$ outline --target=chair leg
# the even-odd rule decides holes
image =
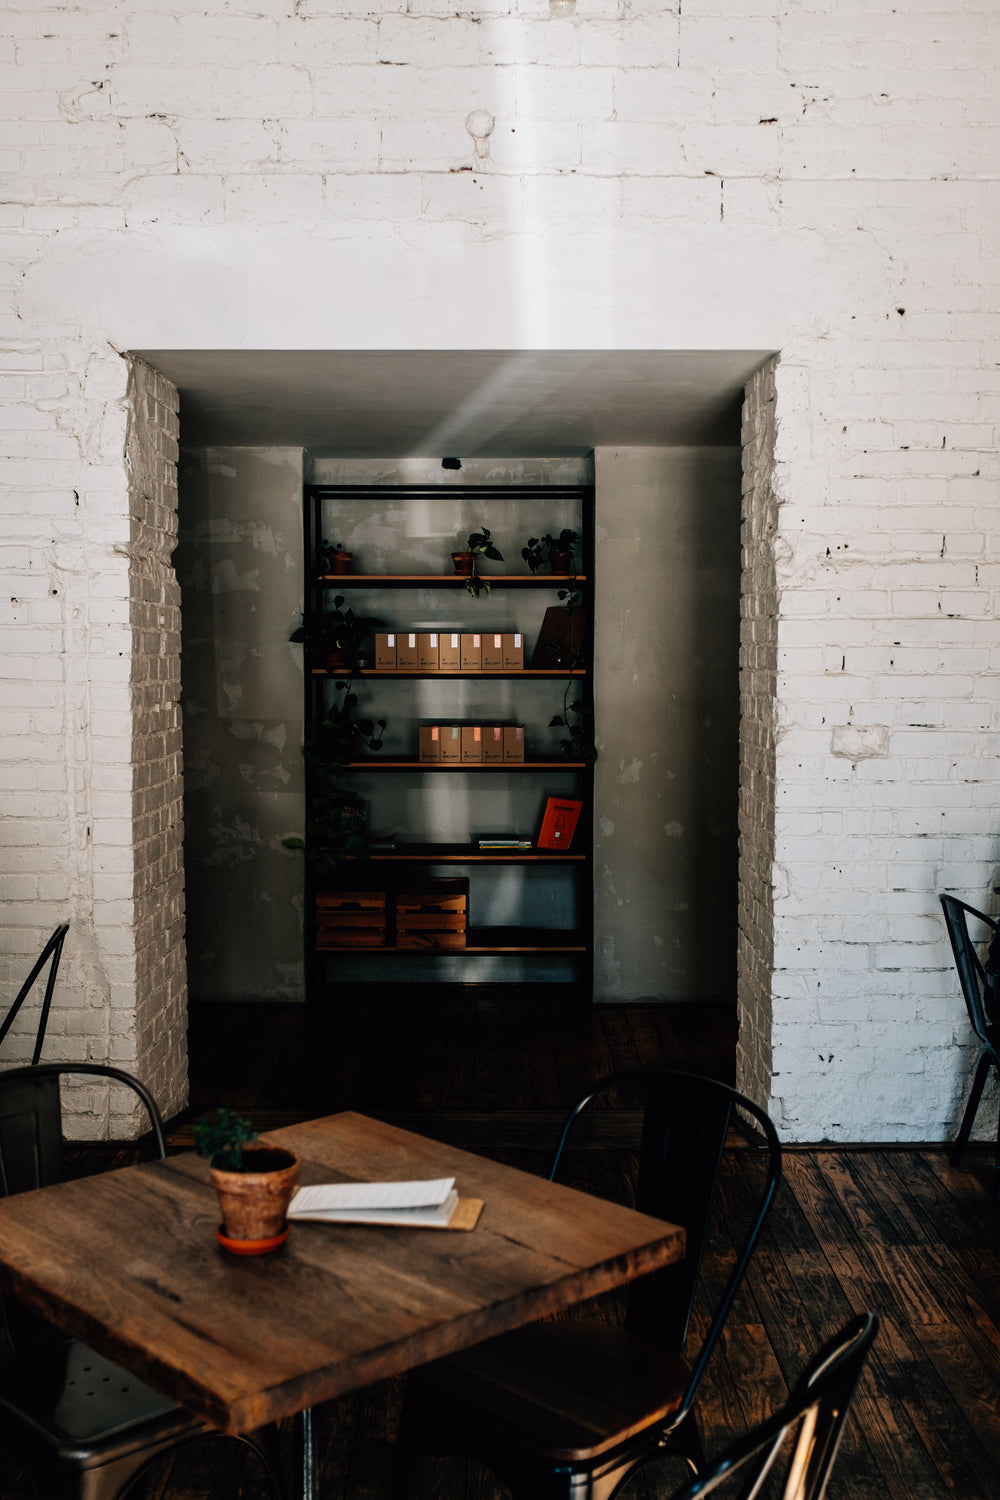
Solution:
[[[960,1128],[952,1147],[951,1161],[953,1165],[958,1165],[963,1151],[968,1142],[971,1131],[980,1102],[989,1070],[992,1064],[992,1060],[987,1050],[980,1053],[976,1067],[972,1085]]]

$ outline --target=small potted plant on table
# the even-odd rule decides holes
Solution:
[[[285,1241],[288,1235],[287,1210],[296,1186],[300,1163],[292,1151],[260,1141],[251,1123],[228,1108],[218,1108],[199,1119],[194,1131],[197,1154],[209,1159],[211,1177],[217,1192],[223,1221],[216,1232],[221,1245],[240,1254],[259,1254],[269,1252]]]

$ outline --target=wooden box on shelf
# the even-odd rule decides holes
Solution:
[[[401,949],[443,950],[465,949],[467,941],[469,882],[467,878],[430,879],[411,881],[405,890],[396,891],[395,899],[396,946]]]
[[[329,949],[359,947],[387,947],[387,918],[385,890],[366,889],[319,892],[316,897],[316,949]]]

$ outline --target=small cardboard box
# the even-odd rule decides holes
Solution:
[[[441,735],[440,726],[419,726],[419,753],[418,758],[420,763],[440,763],[441,757]]]
[[[396,656],[397,669],[418,671],[418,638],[416,632],[402,632],[397,635]]]
[[[482,669],[482,635],[478,633],[472,633],[462,632],[461,637],[461,667],[463,671],[473,670],[477,671]]]
[[[498,764],[503,762],[504,756],[504,730],[502,725],[483,726],[483,763]]]
[[[417,667],[419,671],[437,672],[439,668],[439,634],[435,632],[418,632],[417,637]]]
[[[489,632],[482,635],[482,671],[496,671],[503,670],[503,637],[502,633]]]
[[[462,763],[482,763],[483,757],[483,740],[482,727],[478,725],[463,725],[461,732],[461,757]]]
[[[524,751],[524,727],[506,725],[504,729],[504,754],[503,758],[505,763],[516,762],[523,762],[525,758]]]
[[[375,633],[375,669],[393,670],[397,667],[396,633]]]
[[[440,729],[440,760],[442,764],[460,764],[462,757],[462,739],[461,726],[455,725],[442,725]]]
[[[456,672],[462,669],[461,634],[458,632],[445,632],[439,633],[438,641],[439,649],[439,670],[443,672]]]
[[[504,670],[522,670],[524,666],[524,658],[523,637],[522,633],[504,633],[502,637],[502,663]]]

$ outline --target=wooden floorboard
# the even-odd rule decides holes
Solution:
[[[956,1168],[941,1148],[787,1149],[784,1179],[721,1347],[703,1382],[698,1409],[710,1454],[775,1408],[817,1346],[855,1312],[869,1307],[882,1317],[881,1331],[860,1388],[828,1494],[829,1500],[997,1500],[1000,1493],[1000,1211],[993,1207],[992,1153],[974,1147]],[[623,1066],[684,1066],[732,1081],[735,1040],[735,1008],[724,1004],[653,1007],[582,1007],[574,997],[538,991],[413,991],[332,997],[317,1015],[286,1006],[197,1008],[191,1024],[192,1106],[170,1129],[171,1149],[190,1149],[193,1117],[212,1104],[242,1107],[262,1129],[342,1108],[359,1109],[529,1170],[544,1172],[566,1107],[597,1076]],[[393,1380],[350,1395],[317,1414],[322,1500],[383,1500],[389,1493],[402,1382]],[[132,1500],[255,1500],[264,1493],[250,1455],[218,1441],[161,1461]],[[593,1114],[566,1163],[568,1179],[593,1194],[628,1201],[634,1184],[638,1113],[625,1105]],[[751,1205],[759,1162],[753,1150],[736,1137],[723,1165],[718,1209],[692,1325],[694,1339],[705,1327]],[[505,1492],[483,1471],[464,1462],[440,1461],[419,1467],[413,1500],[504,1500]],[[683,1478],[678,1463],[663,1461],[636,1478],[622,1500],[665,1500]],[[29,1500],[35,1493],[13,1458],[0,1452],[0,1500]],[[74,1154],[74,1170],[90,1170],[130,1159],[130,1148],[85,1148]],[[602,1297],[593,1315],[621,1317],[624,1293]]]

